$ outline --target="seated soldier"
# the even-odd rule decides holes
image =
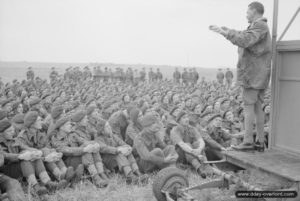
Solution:
[[[51,181],[51,180],[47,172],[46,172],[44,164],[41,158],[47,161],[47,155],[52,151],[45,147],[47,143],[47,138],[46,134],[38,131],[42,128],[42,123],[41,119],[36,111],[30,111],[25,115],[24,122],[24,129],[17,135],[16,141],[18,148],[21,153],[18,157],[21,161],[21,167],[23,174],[27,179],[29,183],[33,185],[38,184],[34,175],[38,175],[43,184],[47,187],[52,190],[63,188],[67,185],[67,181],[63,178],[62,174],[66,175],[59,170],[59,176],[60,180],[59,183]],[[56,174],[54,171],[60,169],[54,164],[50,169],[51,173]],[[37,155],[37,156],[32,158],[27,155],[32,155],[31,152],[38,153],[42,153]],[[67,170],[65,167],[65,173]]]
[[[234,119],[234,116],[231,110],[228,110],[223,113],[223,120],[222,127],[227,130],[230,132],[228,133],[235,134],[239,132],[239,128],[238,121],[237,123]]]
[[[179,156],[179,162],[186,162],[192,165],[195,170],[204,178],[209,174],[211,175],[212,173],[210,166],[203,163],[206,159],[204,150],[205,146],[205,143],[200,133],[196,128],[189,125],[190,120],[188,114],[184,111],[180,111],[178,115],[176,120],[178,125],[174,127],[171,131],[170,137],[172,144],[176,146],[176,150]]]
[[[10,162],[9,159],[13,160],[14,159],[18,160],[18,158],[10,157],[10,154],[5,151],[7,151],[5,145],[6,139],[11,138],[11,137],[14,133],[12,128],[8,120],[1,120],[0,123],[0,146],[1,144],[0,161],[0,200],[4,200],[4,194],[5,192],[7,196],[10,201],[22,201],[26,199],[22,188],[19,182],[16,180],[5,174],[7,172],[11,173],[12,172],[7,164]],[[13,176],[17,176],[15,175],[10,175]]]
[[[46,168],[54,177],[57,181],[64,180],[65,180],[69,183],[70,181],[75,175],[73,167],[68,167],[68,169],[62,159],[62,153],[56,152],[56,150],[51,148],[51,146],[49,142],[47,134],[43,132],[42,133],[40,129],[38,131],[41,137],[42,136],[43,136],[41,142],[44,143],[44,147],[42,147],[42,149],[44,160],[44,164]],[[40,116],[37,116],[37,121],[42,124]]]
[[[81,146],[72,139],[73,136],[72,131],[72,127],[71,123],[67,117],[61,117],[56,123],[51,139],[51,143],[52,147],[58,151],[63,153],[64,157],[65,163],[71,166],[76,169],[76,178],[73,182],[78,181],[81,177],[83,173],[85,166],[93,177],[94,174],[93,180],[97,186],[103,186],[106,182],[103,183],[99,177],[101,175],[97,171],[97,169],[94,163],[93,156],[90,152],[85,146]]]
[[[137,160],[141,171],[147,173],[156,170],[162,169],[175,164],[177,160],[178,156],[173,145],[166,145],[158,135],[161,129],[162,124],[158,120],[156,116],[152,114],[148,114],[142,118],[141,125],[142,123],[143,128],[142,132],[135,138],[134,143],[134,149],[138,155]]]
[[[113,134],[117,135],[117,136],[123,140],[125,139],[125,135],[127,127],[129,123],[129,116],[130,112],[133,107],[134,106],[129,105],[126,110],[120,110],[116,112],[115,112],[109,117],[108,121],[112,129]]]
[[[108,184],[107,177],[105,173],[101,156],[99,152],[100,147],[99,144],[91,139],[93,134],[89,133],[86,127],[88,123],[87,113],[82,110],[77,112],[71,117],[71,121],[76,124],[74,126],[74,131],[70,135],[71,142],[73,147],[82,147],[86,149],[91,149],[85,147],[91,147],[90,145],[94,146],[96,148],[93,148],[85,154],[84,155],[82,159],[84,165],[88,170],[93,179],[94,184],[98,187],[103,188],[101,187],[106,187]]]
[[[220,114],[215,114],[208,119],[208,124],[207,128],[205,132],[209,137],[211,141],[215,141],[212,143],[207,143],[210,145],[214,144],[212,145],[214,146],[208,146],[206,150],[207,157],[211,160],[218,160],[224,157],[220,151],[224,151],[230,149],[231,146],[237,144],[239,140],[238,139],[244,136],[242,135],[244,134],[231,134],[226,130],[221,127],[222,123],[222,119]],[[207,137],[203,139],[207,140]]]
[[[125,141],[126,143],[132,147],[133,146],[133,142],[136,136],[142,131],[142,127],[140,121],[141,123],[141,119],[143,116],[142,111],[136,108],[135,108],[131,110],[130,115],[130,122],[126,130]]]
[[[113,134],[109,123],[103,119],[99,119],[97,126],[98,135],[96,141],[101,145],[100,153],[101,153],[104,162],[107,168],[113,171],[117,168],[121,172],[123,172],[126,178],[128,183],[133,183],[138,182],[139,178],[135,176],[141,176],[140,172],[135,159],[132,154],[132,148],[128,145],[120,138]],[[100,144],[106,144],[103,146]]]
[[[64,114],[64,107],[60,105],[58,106],[56,106],[52,108],[51,114],[51,118],[48,126],[47,133],[48,137],[51,138],[51,135],[50,135],[54,129],[56,121]]]

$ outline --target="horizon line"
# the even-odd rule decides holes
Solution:
[[[144,66],[150,66],[148,67],[155,66],[163,66],[172,67],[177,68],[175,67],[182,68],[200,68],[209,69],[222,68],[226,68],[235,69],[230,67],[224,66],[209,67],[191,66],[174,65],[164,64],[152,64],[134,63],[136,64],[130,63],[122,63],[104,62],[56,62],[50,61],[52,62],[46,61],[48,62],[42,61],[4,61],[0,60],[0,63],[36,63],[55,64],[78,64],[91,66],[102,65],[121,65]],[[29,67],[28,65],[27,67]]]

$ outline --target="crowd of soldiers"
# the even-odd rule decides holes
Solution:
[[[107,67],[103,72],[100,67],[95,67],[93,72],[86,66],[82,71],[79,67],[66,69],[65,74],[59,74],[53,67],[49,77],[49,81],[36,77],[32,68],[28,68],[27,79],[22,81],[14,80],[8,83],[1,83],[0,112],[0,144],[1,148],[0,157],[0,191],[11,200],[24,200],[24,193],[19,182],[22,178],[31,187],[32,193],[41,197],[62,188],[72,187],[86,175],[97,188],[105,188],[109,183],[110,175],[117,173],[123,175],[126,182],[131,184],[148,183],[148,173],[170,166],[184,164],[188,165],[204,178],[212,176],[211,166],[203,162],[207,160],[218,160],[222,158],[222,152],[229,150],[231,146],[239,144],[243,140],[244,123],[244,116],[241,91],[240,87],[232,82],[233,78],[232,72],[228,69],[225,75],[220,69],[217,74],[216,80],[208,81],[204,79],[198,81],[199,75],[196,69],[186,69],[181,73],[176,68],[172,80],[164,79],[158,68],[156,73],[150,69],[147,79],[145,68],[139,72],[130,68],[125,72],[121,69],[117,69],[113,74]],[[267,90],[265,97],[265,129],[267,138],[270,107],[270,94]]]

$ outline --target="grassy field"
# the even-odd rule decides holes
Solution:
[[[56,192],[47,196],[47,201],[156,201],[156,200],[152,193],[152,184],[157,173],[153,173],[150,177],[148,185],[129,185],[125,183],[124,178],[118,175],[114,175],[110,180],[109,186],[107,188],[101,189],[96,188],[89,180],[84,180],[79,183],[73,188],[68,188]],[[254,199],[237,199],[234,194],[239,187],[232,184],[228,189],[215,188],[198,191],[191,191],[190,194],[199,201],[259,201]],[[268,175],[255,170],[250,172],[251,171],[242,171],[236,174],[245,181],[263,189],[276,189],[282,186],[289,186],[290,184],[272,178]],[[185,170],[189,181],[189,185],[191,186],[211,180],[212,178],[204,180],[189,169]],[[29,201],[39,201],[38,197],[29,197]]]
[[[63,190],[58,191],[54,194],[47,196],[47,200],[52,201],[157,201],[153,195],[152,190],[152,183],[155,178],[156,174],[155,173],[150,176],[149,181],[147,185],[129,185],[125,183],[124,179],[120,176],[116,175],[111,178],[109,186],[107,188],[101,189],[96,188],[89,180],[84,180],[79,183],[73,188],[67,188]],[[199,191],[191,192],[191,195],[195,196],[196,199],[203,201],[227,201],[236,200],[234,197],[234,193],[235,189],[231,187],[229,190],[225,189],[210,189]],[[209,179],[204,180],[199,176],[189,169],[184,171],[187,171],[188,178],[190,185],[194,185],[209,180]],[[36,197],[31,197],[30,200],[35,201],[40,200]]]

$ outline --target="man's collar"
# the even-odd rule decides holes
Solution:
[[[254,25],[256,22],[261,21],[266,21],[268,20],[264,17],[262,16],[258,18],[251,23],[250,26]]]

